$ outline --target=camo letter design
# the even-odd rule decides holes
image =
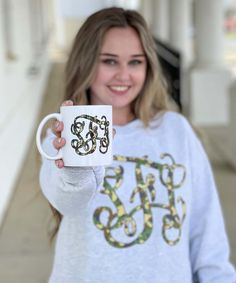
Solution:
[[[168,154],[164,154],[160,157],[169,161],[163,164],[153,162],[145,158],[136,158],[120,156],[114,156],[114,160],[122,162],[130,162],[134,164],[136,184],[129,199],[131,205],[134,201],[136,196],[139,196],[140,204],[129,211],[126,208],[119,197],[118,191],[123,181],[124,174],[124,170],[122,166],[112,167],[108,168],[104,183],[104,187],[101,193],[107,195],[112,202],[111,207],[99,207],[94,211],[93,220],[96,227],[102,231],[107,242],[111,245],[117,248],[126,248],[138,244],[143,244],[151,236],[153,229],[153,213],[155,208],[166,210],[166,214],[162,218],[162,236],[165,242],[169,245],[174,245],[178,243],[181,237],[181,230],[186,214],[186,206],[185,202],[181,197],[175,198],[175,190],[181,187],[185,181],[186,171],[184,166],[176,163],[173,157]],[[156,198],[157,188],[153,187],[158,176],[160,185],[165,188],[168,198],[168,203],[160,203],[156,202]],[[142,213],[143,217],[142,223],[143,227],[138,227],[134,216],[138,213]],[[145,168],[157,169],[157,174],[147,174],[145,178],[141,168]],[[124,238],[128,241],[117,240],[115,235],[118,230],[123,231]],[[175,238],[169,238],[168,231],[175,230]],[[182,216],[178,214],[176,206],[178,202],[182,210]],[[176,180],[176,169],[180,175],[178,182]]]
[[[71,141],[71,145],[75,150],[76,154],[84,156],[85,155],[92,154],[96,150],[98,141],[99,145],[99,150],[103,155],[107,152],[109,145],[110,141],[109,140],[109,122],[105,116],[102,116],[100,120],[95,115],[95,117],[87,115],[80,115],[74,119],[74,123],[71,126],[71,130],[72,134],[78,138]],[[89,120],[88,132],[82,134],[85,128],[85,120]],[[99,137],[99,131],[103,133],[103,135]]]

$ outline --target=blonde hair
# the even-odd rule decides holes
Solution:
[[[152,36],[144,19],[139,13],[133,10],[125,10],[122,8],[113,7],[101,10],[89,16],[77,33],[72,48],[66,67],[66,79],[65,100],[72,100],[76,104],[89,104],[89,91],[90,85],[96,73],[97,64],[105,33],[111,28],[116,27],[126,28],[131,27],[136,30],[140,38],[147,60],[147,69],[146,80],[142,91],[133,104],[133,110],[136,118],[141,119],[146,126],[157,112],[168,109],[167,100],[168,96],[161,70],[156,53],[156,46]]]

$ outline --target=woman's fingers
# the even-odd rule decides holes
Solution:
[[[62,159],[57,160],[55,161],[55,165],[60,169],[64,167],[64,163]]]
[[[53,146],[58,150],[62,148],[65,144],[66,142],[64,138],[58,137],[54,139],[53,142]]]
[[[62,106],[73,106],[73,101],[71,100],[66,100],[68,101],[64,101],[62,104]]]
[[[52,129],[53,133],[59,138],[61,135],[61,133],[64,127],[63,122],[56,120],[56,121],[53,126]],[[65,101],[64,101],[61,106],[73,106],[73,101],[69,100]]]
[[[59,136],[59,138],[55,138],[53,142],[54,147],[58,150],[59,150],[64,146],[66,142],[64,138],[60,138]],[[58,168],[62,168],[64,167],[64,163],[62,159],[59,159],[55,161],[55,163]]]
[[[55,135],[59,138],[61,135],[62,129],[63,131],[64,126],[63,122],[57,120],[53,126],[52,130]]]
[[[55,135],[57,136],[53,141],[53,145],[55,148],[55,149],[59,150],[65,145],[66,141],[65,139],[61,137],[61,133],[63,130],[64,126],[63,122],[57,120],[53,126],[52,130]],[[59,160],[55,160],[55,164],[58,168],[62,168],[64,167],[64,163],[62,159],[57,159]],[[69,100],[62,102],[62,106],[73,106],[73,101]]]

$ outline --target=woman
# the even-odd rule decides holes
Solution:
[[[95,13],[86,20],[76,36],[66,69],[66,100],[62,105],[85,104],[108,104],[113,106],[113,122],[116,133],[113,143],[114,155],[114,163],[104,171],[102,167],[86,168],[74,168],[64,167],[63,159],[55,162],[43,160],[40,177],[42,190],[51,204],[62,217],[56,243],[55,261],[50,281],[67,283],[78,282],[101,283],[122,282],[163,283],[218,282],[231,283],[235,282],[235,272],[228,260],[229,250],[222,214],[214,182],[208,160],[200,143],[185,118],[168,110],[167,97],[155,51],[155,44],[144,20],[137,12],[124,10],[120,8],[108,8]],[[63,126],[62,122],[57,122],[53,131],[46,139],[45,144],[51,152],[63,147],[66,141],[60,137]]]

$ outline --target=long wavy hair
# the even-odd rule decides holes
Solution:
[[[113,7],[101,10],[88,17],[78,32],[73,43],[71,52],[66,67],[66,79],[65,100],[71,100],[76,104],[89,104],[89,88],[96,74],[97,64],[101,50],[105,33],[112,27],[126,28],[131,27],[136,30],[140,38],[147,61],[147,69],[146,80],[141,95],[137,96],[133,106],[135,117],[141,119],[146,126],[159,110],[167,109],[167,93],[158,59],[156,53],[156,46],[151,33],[143,17],[137,11],[131,10],[125,10],[122,8]]]
[[[153,117],[159,112],[168,109],[168,96],[165,82],[163,78],[156,52],[156,46],[151,33],[143,17],[137,11],[114,7],[103,9],[89,16],[83,24],[76,35],[72,47],[66,66],[65,83],[65,100],[72,100],[75,105],[86,105],[90,103],[89,95],[89,91],[91,83],[95,77],[96,73],[97,65],[103,42],[104,36],[108,30],[114,27],[124,28],[131,27],[138,33],[146,57],[147,63],[146,79],[142,90],[133,103],[133,110],[135,117],[141,119],[147,127]],[[54,215],[57,220],[57,226],[55,231],[57,231],[61,218],[60,212],[54,211]]]

